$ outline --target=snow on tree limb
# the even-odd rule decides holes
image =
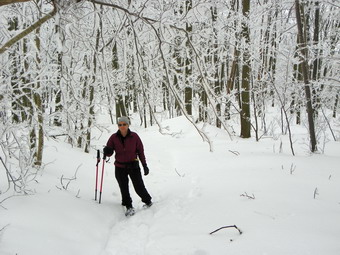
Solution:
[[[16,3],[24,2],[28,2],[32,0],[0,0],[0,6],[8,5]]]
[[[57,12],[57,10],[55,6],[54,5],[54,9],[49,13],[26,29],[11,39],[2,46],[1,46],[0,50],[0,54],[4,53],[5,51],[17,42],[22,39],[29,34],[38,28],[44,23],[53,17]]]

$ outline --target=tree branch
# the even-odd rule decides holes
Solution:
[[[210,233],[209,232],[210,235],[222,229],[229,228],[234,228],[238,230],[240,234],[240,236],[243,232],[235,225],[232,225],[228,226],[224,226],[217,229]]]
[[[26,36],[33,31],[38,28],[44,23],[53,17],[57,12],[57,10],[55,5],[54,3],[54,7],[52,11],[42,18],[40,19],[29,27],[11,39],[2,46],[1,46],[0,50],[0,54],[4,53],[4,52],[14,44]],[[18,2],[20,1],[14,0],[12,1],[14,2]]]
[[[122,11],[123,11],[131,16],[132,16],[146,20],[150,22],[157,22],[159,21],[143,16],[139,15],[141,14],[131,12],[127,9],[115,4],[107,3],[94,0],[86,0],[95,4],[104,5],[102,6],[107,6],[118,9]]]
[[[0,6],[12,4],[14,3],[27,2],[32,1],[30,0],[0,0]]]

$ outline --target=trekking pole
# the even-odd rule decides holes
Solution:
[[[104,169],[106,157],[105,153],[103,156],[102,170],[101,181],[100,191],[99,200],[99,204],[101,203],[102,189],[103,183]]]
[[[100,150],[97,150],[97,156],[96,171],[95,186],[95,202],[97,199],[97,194],[98,178],[98,166],[100,162]]]

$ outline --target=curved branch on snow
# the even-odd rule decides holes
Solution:
[[[238,230],[240,235],[243,233],[236,225],[232,225],[228,226],[224,226],[217,229],[209,233],[210,235],[220,230],[227,228],[234,228]]]

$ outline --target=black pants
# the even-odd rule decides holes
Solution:
[[[126,166],[125,168],[115,167],[115,176],[119,185],[121,193],[122,199],[122,205],[128,207],[132,207],[132,200],[129,191],[129,176],[133,184],[135,190],[138,195],[144,203],[150,203],[151,201],[151,197],[145,187],[142,177],[140,167],[135,165],[136,166]]]

